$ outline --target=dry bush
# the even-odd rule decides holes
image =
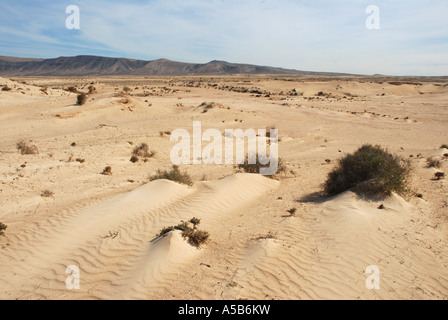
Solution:
[[[79,93],[79,92],[76,87],[72,86],[71,86],[67,88],[66,91],[74,93]]]
[[[4,87],[3,85],[2,91],[11,91],[12,89],[6,85]]]
[[[41,196],[42,197],[51,197],[55,194],[53,192],[47,189],[47,190],[42,191]]]
[[[270,163],[264,165],[260,163],[260,159],[258,155],[256,155],[256,160],[254,164],[250,164],[249,162],[249,158],[247,155],[243,164],[239,164],[238,167],[241,170],[246,173],[260,174],[261,169],[264,168],[268,168],[272,164]],[[278,158],[278,167],[277,172],[273,175],[269,175],[266,177],[275,178],[282,174],[286,173],[287,169],[286,165],[285,165],[283,160],[280,158]]]
[[[6,225],[2,223],[0,223],[0,235],[3,236],[5,235],[4,231],[7,229],[7,225]]]
[[[438,181],[439,180],[445,177],[445,173],[443,172],[437,172],[435,173],[435,177]]]
[[[190,186],[192,186],[193,182],[190,176],[186,172],[182,172],[180,171],[178,166],[174,165],[173,166],[171,171],[162,171],[158,170],[157,173],[149,178],[150,181],[164,179],[176,182]]]
[[[107,168],[106,166],[101,174],[106,175],[112,175],[112,170],[111,166],[107,166]]]
[[[434,157],[432,157],[427,159],[427,166],[430,168],[440,168],[441,166],[441,161],[438,159]]]
[[[39,154],[39,152],[36,146],[34,145],[29,145],[24,141],[20,141],[22,142],[17,143],[17,148],[23,156],[24,155],[28,155]]]
[[[77,96],[77,104],[80,105],[84,105],[87,101],[87,95],[84,93],[82,93]]]

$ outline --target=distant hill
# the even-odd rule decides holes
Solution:
[[[149,61],[121,58],[113,58],[94,56],[61,57],[53,59],[37,59],[0,56],[0,76],[99,76],[122,75],[150,76],[151,75],[221,75],[244,74],[264,74],[287,75],[336,75],[333,73],[309,72],[262,66],[230,63],[223,61],[214,61],[204,64],[183,63],[164,59]]]

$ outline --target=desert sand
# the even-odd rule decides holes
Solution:
[[[448,142],[448,86],[446,82],[422,79],[410,82],[370,77],[351,77],[223,76],[219,77],[178,77],[0,78],[0,85],[11,87],[12,91],[0,91],[0,222],[7,225],[4,236],[0,236],[0,299],[253,299],[257,300],[338,299],[448,299],[448,183],[446,179],[434,180],[435,171],[447,171],[446,149],[439,148]],[[171,169],[170,151],[175,143],[170,140],[170,132],[180,127],[192,131],[193,121],[201,121],[203,129],[262,129],[273,126],[279,130],[279,155],[288,171],[276,179],[239,172],[231,165],[185,165],[180,168],[195,180],[192,187],[165,180],[148,181],[158,169]],[[404,198],[395,194],[386,200],[361,197],[351,191],[329,198],[322,195],[322,184],[339,159],[366,143],[379,144],[413,163],[412,186],[421,197]],[[178,230],[157,238],[160,229],[194,217],[201,219],[200,228],[210,233],[210,241],[198,249],[186,242]],[[144,142],[157,153],[146,162],[130,163],[133,148]],[[366,286],[366,267],[376,265],[380,271],[380,290],[369,290]],[[73,265],[80,269],[80,289],[68,290],[66,268]],[[76,105],[77,94],[65,91],[70,85],[85,93],[91,84],[97,89],[82,106]],[[21,141],[34,145],[39,154],[22,155],[15,146]],[[440,169],[428,168],[426,159],[433,155],[442,161]],[[204,102],[214,102],[217,106],[205,112],[199,106]],[[107,165],[112,168],[112,175],[100,174]],[[120,93],[125,85],[131,89],[128,95]],[[287,214],[295,207],[295,215]]]

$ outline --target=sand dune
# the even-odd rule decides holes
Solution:
[[[364,299],[448,299],[448,232],[446,216],[448,202],[447,179],[434,179],[434,172],[446,172],[448,150],[439,147],[448,143],[446,98],[448,89],[443,83],[402,84],[362,78],[358,81],[343,79],[273,78],[269,76],[236,76],[232,77],[101,78],[81,79],[46,78],[0,79],[0,85],[8,85],[12,91],[0,91],[0,198],[2,205],[0,221],[8,226],[0,241],[0,299]],[[182,165],[195,182],[191,187],[164,180],[148,181],[158,169],[171,169],[169,132],[178,128],[192,130],[193,121],[202,121],[202,129],[262,129],[273,127],[279,128],[279,153],[288,170],[276,180],[253,174],[237,173],[233,165]],[[395,194],[387,199],[361,198],[351,191],[332,198],[323,197],[320,193],[327,174],[340,158],[365,143],[380,144],[412,162],[414,168],[412,185],[419,197],[402,198]],[[162,228],[174,225],[194,217],[201,218],[200,228],[210,233],[210,241],[199,249],[192,246],[177,231],[157,238]],[[93,82],[97,90],[82,107],[76,105],[76,94],[64,91],[69,85],[84,90]],[[142,143],[157,152],[154,157],[134,163],[129,162],[133,148]],[[78,266],[80,271],[80,290],[66,289],[67,266]],[[380,269],[380,290],[368,290],[366,268],[373,265]],[[15,146],[21,140],[37,147],[39,154],[21,155]],[[204,112],[199,106],[205,101],[222,105]],[[428,167],[427,160],[433,157],[440,161],[439,168]],[[112,175],[100,174],[107,165],[112,167]],[[128,95],[119,93],[124,86],[133,87]],[[295,215],[287,214],[295,207]]]

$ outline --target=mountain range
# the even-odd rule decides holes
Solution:
[[[335,73],[327,73],[302,71],[246,64],[239,64],[222,61],[213,61],[203,64],[199,64],[179,62],[163,59],[149,61],[123,58],[113,58],[97,56],[84,56],[66,57],[62,57],[51,59],[27,58],[0,56],[0,76],[98,76],[131,75],[140,76],[163,75],[221,75],[244,74],[307,75],[335,75]]]

